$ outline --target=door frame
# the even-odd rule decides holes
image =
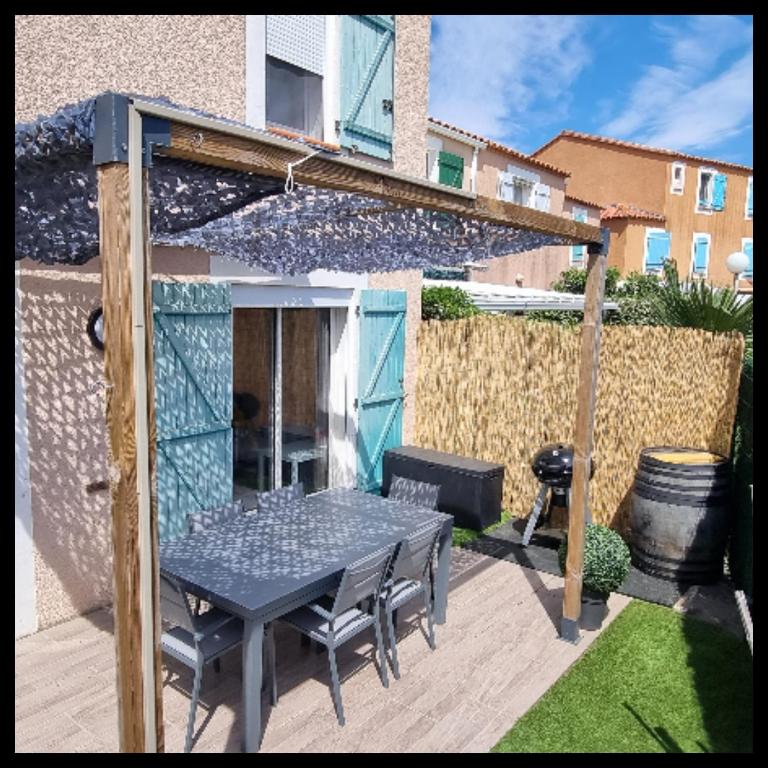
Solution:
[[[236,309],[253,308],[276,309],[273,344],[273,377],[275,412],[279,420],[282,409],[282,337],[281,328],[283,308],[328,308],[330,312],[330,382],[328,403],[329,425],[328,448],[328,487],[351,487],[355,485],[357,454],[357,414],[355,408],[357,393],[359,321],[357,315],[361,287],[367,287],[367,275],[344,276],[345,287],[307,284],[307,277],[292,279],[303,284],[291,284],[268,282],[262,277],[243,279],[219,276],[212,278],[213,282],[224,280],[232,283],[232,319]],[[282,480],[282,446],[278,421],[274,426],[272,476],[273,487],[279,487]]]

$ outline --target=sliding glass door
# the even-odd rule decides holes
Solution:
[[[328,487],[328,456],[330,353],[330,312],[326,309],[236,309],[233,313],[235,412],[234,498],[253,490],[266,490],[302,481],[307,494]]]

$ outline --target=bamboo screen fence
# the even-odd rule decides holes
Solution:
[[[415,445],[505,464],[503,505],[516,516],[528,516],[538,485],[529,465],[533,455],[544,443],[572,442],[578,371],[579,329],[494,315],[447,322],[422,322],[418,338],[419,360],[416,394]],[[640,449],[647,446],[666,445],[694,447],[730,455],[744,340],[739,334],[715,334],[694,329],[623,326],[603,327],[597,398],[594,454],[595,474],[590,486],[590,507],[595,521],[626,531],[629,498]]]

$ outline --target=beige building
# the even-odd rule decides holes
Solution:
[[[733,285],[733,277],[726,268],[726,259],[731,253],[741,251],[750,257],[750,267],[738,280],[738,290],[752,292],[752,168],[741,165],[609,138],[568,131],[564,131],[533,153],[537,159],[555,164],[571,173],[569,192],[595,201],[607,210],[602,222],[612,230],[609,262],[623,272],[659,272],[664,258],[675,260],[680,275],[692,275],[720,285]]]
[[[430,21],[427,15],[353,17],[329,16],[201,15],[16,16],[15,58],[16,122],[24,122],[108,90],[167,98],[177,103],[289,136],[304,135],[406,174],[422,176],[426,146]],[[54,268],[27,260],[16,263],[16,635],[28,634],[111,602],[110,507],[109,503],[101,353],[93,347],[86,332],[89,316],[101,304],[101,265],[97,257],[83,266]],[[337,343],[329,367],[345,372],[329,399],[353,412],[357,382],[354,356],[349,352],[361,289],[370,288],[407,290],[403,443],[412,437],[417,334],[421,311],[419,271],[362,275],[319,272],[284,280],[201,251],[155,247],[152,257],[155,276],[198,281],[224,277],[237,286],[242,312],[235,303],[235,345],[239,328],[253,328],[270,313],[282,312],[284,333],[302,324],[315,327],[326,307]],[[370,51],[381,42],[384,48],[371,95],[381,101],[373,119],[358,107],[358,118],[341,120],[352,113],[348,39],[356,39],[356,50]],[[354,424],[329,439],[326,483],[343,485],[355,477]],[[315,409],[295,408],[296,419]],[[294,310],[299,295],[306,310]]]
[[[499,143],[429,117],[425,174],[430,180],[450,185],[488,197],[500,199],[599,226],[600,222],[600,205],[573,196],[567,191],[570,174],[551,163],[531,157]],[[490,259],[471,270],[472,281],[547,289],[570,267],[585,265],[585,246],[547,246],[536,250]]]

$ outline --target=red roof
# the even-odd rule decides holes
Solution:
[[[613,203],[601,211],[600,217],[601,221],[616,219],[637,219],[664,222],[666,220],[664,215],[642,209],[632,204],[622,203]]]
[[[594,202],[566,193],[565,195],[565,199],[599,209],[603,208],[602,204]]]
[[[565,129],[532,153],[534,157],[562,137],[570,137],[598,143],[602,143],[639,150],[656,154],[661,154],[673,157],[680,158],[747,171],[752,171],[751,167],[730,162],[697,156],[673,150],[651,147],[637,143],[622,140],[583,133]]]
[[[486,143],[489,148],[525,161],[534,166],[539,167],[559,175],[566,177],[572,175],[567,171],[563,170],[547,162],[518,151],[492,140],[465,130],[441,120],[429,116],[428,121],[434,124],[456,132],[476,141]]]

